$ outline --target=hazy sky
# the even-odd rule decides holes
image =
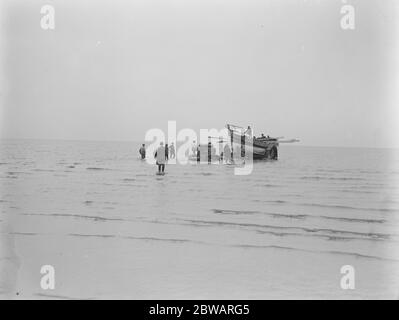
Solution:
[[[0,0],[1,24],[1,138],[36,138],[110,140],[142,140],[149,128],[165,128],[168,120],[176,120],[179,128],[221,128],[227,123],[253,125],[256,134],[263,132],[270,135],[301,138],[303,145],[398,147],[398,85],[399,55],[398,36],[399,0],[347,0],[356,10],[356,30],[342,30],[340,26],[342,0],[112,0],[107,1],[91,0]],[[40,28],[40,7],[51,3],[55,8],[55,30],[45,31]]]

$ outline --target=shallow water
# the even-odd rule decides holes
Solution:
[[[235,176],[231,165],[167,165],[165,177],[155,176],[155,167],[137,159],[138,143],[8,140],[0,143],[1,266],[0,289],[4,297],[27,298],[235,298],[239,299],[286,298],[328,298],[332,299],[399,298],[399,154],[398,150],[300,147],[296,146],[281,146],[279,161],[255,161],[253,173],[247,176]],[[56,289],[52,291],[40,289],[40,267],[46,264],[54,265],[56,272]],[[343,265],[352,265],[356,272],[356,290],[342,290],[340,286],[341,275],[340,270]]]

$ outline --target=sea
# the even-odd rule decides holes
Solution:
[[[166,176],[155,176],[157,168],[138,158],[139,142],[103,142],[40,140],[1,140],[0,145],[0,298],[12,299],[399,299],[399,149],[308,147],[298,145],[280,145],[278,161],[255,161],[250,175],[234,175],[235,166],[219,164],[166,164]],[[43,282],[48,265],[52,267],[55,287],[48,288]]]

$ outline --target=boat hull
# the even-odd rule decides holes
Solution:
[[[251,138],[247,136],[241,136],[234,133],[233,136],[233,142],[237,145],[241,145],[241,156],[244,157],[252,152],[254,160],[261,160],[265,159],[276,160],[278,159],[278,150],[279,144],[277,139],[271,138]]]

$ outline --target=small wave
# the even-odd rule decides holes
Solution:
[[[232,245],[232,247],[244,248],[263,249],[278,249],[292,251],[298,251],[312,253],[320,253],[331,254],[351,256],[358,258],[370,259],[384,261],[399,262],[399,260],[391,258],[379,257],[380,256],[367,255],[354,252],[338,251],[330,251],[314,250],[292,247],[285,246],[269,245],[255,245],[245,244],[242,244],[238,245]]]
[[[77,237],[98,238],[117,238],[130,240],[151,241],[167,242],[180,243],[202,243],[202,242],[185,239],[169,238],[147,237],[125,236],[120,236],[109,234],[86,234],[74,233],[70,233],[69,236]]]
[[[162,221],[158,219],[154,220],[150,220],[143,218],[137,220],[149,223],[164,224],[178,224],[193,227],[215,227],[219,226],[224,227],[242,228],[246,230],[250,230],[261,233],[265,233],[279,236],[290,235],[305,236],[306,234],[317,237],[322,237],[331,240],[335,240],[339,239],[346,240],[360,240],[383,241],[397,241],[398,236],[393,234],[371,233],[366,233],[351,231],[333,229],[329,229],[300,227],[268,225],[251,223],[238,223],[222,221],[212,221],[188,219],[176,219],[177,223],[169,221]],[[295,234],[287,231],[294,231],[306,232],[304,233],[299,233]]]
[[[383,171],[369,170],[359,170],[359,173],[364,174],[384,174],[384,172]]]
[[[265,234],[280,237],[299,237],[314,238],[318,238],[323,239],[329,241],[346,241],[344,242],[353,241],[384,241],[381,239],[359,238],[360,237],[346,236],[331,235],[323,234],[310,234],[294,232],[279,232],[260,230],[256,230],[256,232],[260,234]]]
[[[89,167],[87,168],[86,169],[86,170],[101,171],[108,171],[113,169],[98,167]]]
[[[380,193],[380,191],[371,191],[367,190],[363,191],[362,190],[346,189],[339,189],[341,190],[336,190],[336,192],[346,193],[350,193],[365,194],[373,194]]]
[[[10,177],[16,177],[20,175],[31,175],[31,173],[27,172],[11,171],[6,172],[4,173],[6,174]]]
[[[212,209],[213,212],[217,214],[233,214],[237,215],[242,214],[255,214],[260,212],[258,211],[251,211],[239,210],[230,210],[216,209]]]
[[[324,208],[343,209],[355,210],[366,211],[371,211],[376,212],[374,211],[389,212],[398,212],[399,210],[390,208],[373,208],[357,207],[344,205],[328,204],[308,203],[300,203],[299,205],[305,206],[316,207]]]
[[[21,215],[30,216],[39,216],[58,217],[66,217],[75,218],[88,219],[96,221],[124,221],[123,219],[113,218],[108,218],[97,216],[80,215],[74,214],[35,214],[33,213],[29,214],[26,213]]]
[[[54,172],[57,170],[51,169],[45,169],[35,168],[37,169],[32,169],[33,171],[40,172]]]
[[[94,298],[79,298],[67,296],[51,294],[37,293],[36,293],[33,295],[40,297],[51,299],[68,300],[94,300]]]
[[[385,240],[389,240],[391,239],[393,235],[388,234],[376,233],[367,233],[351,231],[322,228],[300,228],[303,230],[307,232],[314,233],[327,233],[334,234],[351,235],[369,238],[376,239]]]
[[[75,237],[79,237],[92,238],[90,237],[99,238],[114,238],[117,236],[113,235],[97,234],[82,234],[72,233],[67,235]]]
[[[253,202],[260,203],[269,203],[280,204],[289,203],[289,202],[282,200],[267,200],[255,199],[250,200]]]
[[[303,176],[299,178],[302,180],[319,180],[323,179],[323,177],[317,176]]]
[[[364,223],[376,223],[380,224],[385,223],[388,221],[384,219],[371,219],[353,218],[338,217],[324,216],[320,216],[320,218],[331,220],[343,221],[345,222]]]
[[[27,232],[11,232],[8,234],[15,235],[31,236],[35,236],[39,235],[39,233]]]
[[[310,215],[302,214],[286,214],[270,213],[269,215],[275,218],[281,218],[298,219],[304,219],[310,217]]]
[[[278,204],[286,204],[290,202],[283,200],[267,200],[263,202]]]
[[[301,219],[304,219],[311,216],[304,214],[287,214],[273,213],[269,213],[257,211],[251,211],[239,210],[241,211],[235,210],[230,210],[212,209],[213,212],[217,214],[225,214],[238,215],[242,214],[243,215],[248,215],[257,214],[268,215],[277,218]]]
[[[189,223],[196,224],[214,226],[225,226],[236,227],[253,228],[275,230],[293,230],[300,231],[312,234],[341,235],[352,236],[356,236],[362,238],[372,239],[377,240],[391,240],[395,235],[379,233],[367,233],[352,231],[334,229],[322,228],[315,228],[283,226],[267,225],[251,223],[240,223],[221,221],[208,221],[202,220],[180,219]]]
[[[274,188],[276,188],[283,187],[281,185],[273,184],[257,184],[253,186],[258,187]]]
[[[353,177],[334,177],[316,176],[303,176],[299,178],[303,180],[323,180],[342,181],[359,181],[364,180],[363,178]]]
[[[186,239],[182,239],[166,238],[148,237],[138,237],[130,236],[126,236],[121,238],[128,239],[137,240],[152,241],[171,242],[177,243],[181,243],[194,242],[194,241]]]

